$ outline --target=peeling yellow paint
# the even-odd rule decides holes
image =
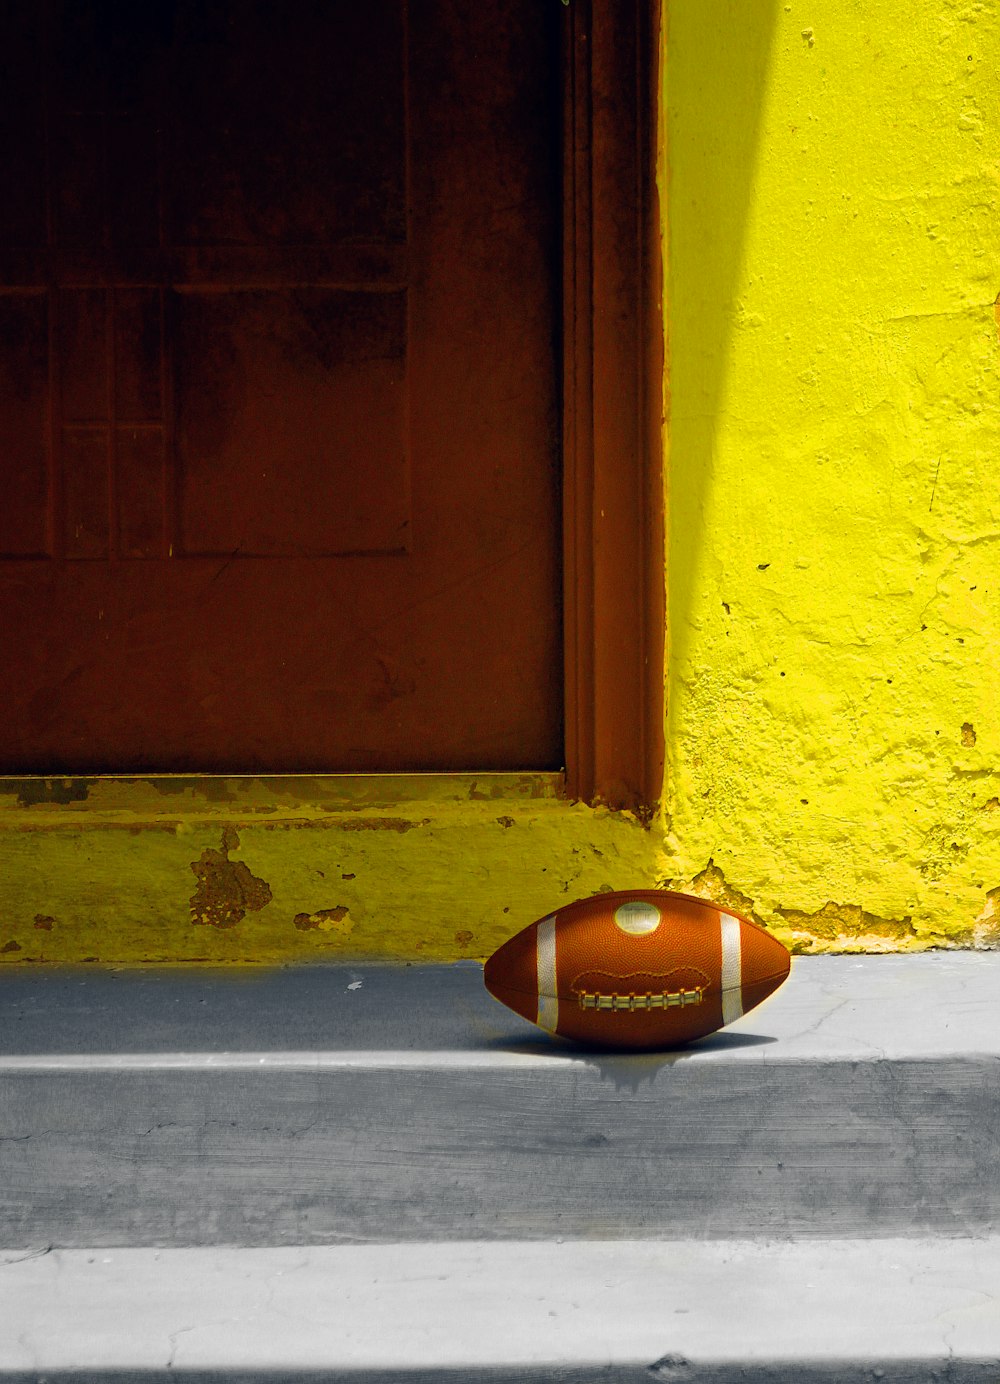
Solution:
[[[335,932],[338,936],[347,937],[354,928],[354,921],[350,916],[349,909],[341,904],[329,909],[320,909],[311,914],[297,913],[292,924],[301,931],[316,929],[327,932]]]
[[[871,949],[875,938],[879,950],[887,943],[909,939],[915,936],[911,918],[894,919],[884,918],[864,910],[860,905],[844,904],[828,901],[821,908],[809,913],[793,908],[779,908],[777,912],[797,941],[804,939],[834,942],[842,949],[854,949],[854,944],[861,942],[865,949]]]
[[[566,801],[559,796],[559,776],[486,774],[280,779],[173,780],[165,793],[158,779],[90,781],[87,794],[0,792],[0,845],[6,867],[0,914],[0,960],[11,964],[100,961],[117,964],[188,962],[271,964],[318,957],[378,957],[432,960],[484,957],[515,931],[567,900],[600,891],[648,885],[656,879],[661,841],[631,815]],[[57,920],[49,931],[35,928],[39,914]]]
[[[987,892],[985,904],[982,912],[976,920],[974,938],[975,944],[981,947],[1000,948],[1000,885]]]

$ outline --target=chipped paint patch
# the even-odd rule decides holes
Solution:
[[[729,883],[720,868],[710,859],[707,866],[693,878],[688,888],[684,891],[709,900],[746,917],[763,926],[764,921],[756,910],[752,898]],[[680,887],[679,885],[665,884],[664,887]]]
[[[760,904],[753,896],[730,883],[721,869],[710,859],[708,865],[689,880],[659,877],[657,886],[675,889],[709,899],[752,920],[772,933],[795,954],[827,952],[864,953],[908,952],[956,944],[953,940],[938,934],[920,933],[910,915],[897,918],[880,915],[857,904],[843,904],[828,900],[815,910],[779,905],[769,908]],[[979,940],[974,940],[971,924],[958,945],[1000,946],[1000,916],[996,917],[995,938],[992,930],[992,903],[988,897],[986,909],[977,922]],[[1000,913],[1000,891],[999,887],[996,893]]]
[[[351,934],[355,922],[349,917],[349,909],[341,904],[329,909],[322,909],[312,913],[298,912],[293,919],[293,926],[300,931],[318,930],[324,932],[332,932],[345,937]]]
[[[196,925],[204,925],[222,929],[232,928],[242,921],[248,911],[259,911],[272,901],[272,893],[268,882],[253,875],[244,861],[230,861],[229,852],[240,848],[240,839],[235,827],[227,826],[222,833],[221,850],[206,849],[190,867],[197,880],[197,888],[190,901],[191,922]]]
[[[974,944],[977,948],[988,949],[1000,949],[1000,885],[987,891],[985,903],[982,911],[976,920],[974,928]]]
[[[88,801],[91,779],[55,779],[33,778],[17,780],[0,780],[0,795],[6,790],[5,785],[16,783],[17,800],[20,806],[25,807],[43,804],[66,805],[72,803]]]
[[[837,942],[844,946],[863,940],[869,949],[880,949],[888,941],[902,941],[916,936],[911,917],[899,919],[886,918],[870,912],[855,904],[842,904],[829,901],[811,913],[800,909],[779,907],[775,912],[793,932],[802,936]]]

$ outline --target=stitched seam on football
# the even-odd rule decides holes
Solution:
[[[673,982],[673,988],[687,989],[698,987],[705,989],[710,988],[710,978],[697,967],[676,967],[667,972],[656,973],[647,971],[619,974],[593,970],[580,973],[570,983],[570,993],[576,995],[580,990],[604,992],[644,994],[672,988],[667,982]],[[629,986],[629,982],[643,982]],[[681,978],[689,984],[681,983]]]

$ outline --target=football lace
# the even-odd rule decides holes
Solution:
[[[603,993],[583,991],[577,993],[580,1009],[622,1012],[632,1012],[685,1007],[702,1003],[705,989],[698,987],[693,989],[640,994]]]

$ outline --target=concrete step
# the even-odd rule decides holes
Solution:
[[[471,1239],[927,1236],[1000,1234],[1000,954],[934,953],[917,956],[798,958],[784,988],[730,1029],[678,1053],[628,1056],[583,1052],[547,1038],[484,994],[479,967],[309,967],[269,974],[7,971],[0,982],[0,1243],[16,1247],[294,1245]]]
[[[190,1384],[339,1381],[362,1384],[440,1381],[539,1384],[559,1381],[643,1384],[806,1384],[884,1381],[888,1384],[995,1384],[1000,1375],[1000,1240],[939,1238],[749,1243],[744,1241],[484,1242],[258,1249],[66,1250],[35,1256],[0,1255],[0,1382],[90,1384],[178,1377]]]

